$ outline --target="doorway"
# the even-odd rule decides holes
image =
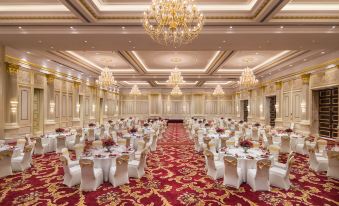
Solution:
[[[329,89],[321,90],[319,92],[319,136],[322,137],[330,138],[334,138],[338,137],[338,132],[337,128],[338,124],[338,88],[331,88],[333,89]]]
[[[241,120],[245,121],[246,123],[248,120],[248,100],[241,100],[240,103],[241,110],[241,114],[240,116]]]
[[[276,96],[269,96],[271,97],[267,97],[269,105],[269,124],[273,127],[275,126],[276,112],[276,107],[275,109],[276,101]]]
[[[43,99],[43,91],[44,90],[35,88],[34,90],[33,101],[33,135],[38,135],[43,134],[43,103],[42,105]]]
[[[79,95],[79,106],[76,106],[80,108],[77,108],[77,109],[79,113],[80,123],[81,127],[84,127],[84,114],[83,99],[83,95]]]
[[[100,125],[103,124],[104,120],[103,118],[104,110],[103,98],[100,98],[99,109],[99,121]]]

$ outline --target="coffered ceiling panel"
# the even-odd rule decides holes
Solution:
[[[205,69],[213,59],[217,51],[136,51],[138,52],[133,52],[149,71],[165,70],[172,70],[176,65],[181,71],[190,70],[195,70],[200,71]]]

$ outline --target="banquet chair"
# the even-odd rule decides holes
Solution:
[[[82,138],[83,133],[83,129],[81,127],[77,127],[79,128],[76,128],[76,134],[81,135]]]
[[[280,153],[290,153],[291,150],[290,145],[290,137],[288,136],[282,136],[281,139]]]
[[[5,140],[0,140],[0,146],[5,144]]]
[[[268,148],[269,152],[273,155],[274,159],[274,162],[277,162],[279,157],[280,149],[281,148],[277,145],[270,145]]]
[[[202,150],[202,146],[200,142],[199,143],[199,139],[197,135],[194,135],[193,137],[194,139],[195,149],[197,152],[201,152]]]
[[[239,167],[238,166],[237,158],[230,156],[225,156],[224,159],[224,169],[223,174],[224,172],[224,177],[223,184],[227,186],[236,187],[238,190],[242,182],[242,177],[241,168]]]
[[[271,133],[266,133],[266,137],[267,141],[265,144],[266,148],[267,148],[271,145],[273,145],[273,138]]]
[[[271,165],[271,161],[268,159],[264,159],[257,161],[256,169],[248,169],[247,172],[247,182],[251,187],[254,192],[257,191],[270,191],[269,172],[270,167]]]
[[[145,142],[140,140],[137,142],[137,148],[134,154],[135,158],[134,156],[134,159],[140,159],[141,155],[141,153],[142,153],[146,146]]]
[[[63,156],[61,156],[60,159],[62,163],[64,172],[63,180],[63,184],[64,184],[69,187],[76,186],[74,185],[79,185],[81,182],[81,170],[80,165],[75,166],[71,167],[69,166],[67,158]]]
[[[316,148],[318,151],[318,152],[322,154],[326,149],[327,145],[327,141],[323,139],[318,140],[316,142],[316,146],[317,144]]]
[[[139,160],[133,160],[129,162],[128,163],[128,176],[131,177],[136,178],[140,178],[145,175],[146,159],[148,151],[148,149],[146,149],[141,152],[141,154]]]
[[[221,139],[220,137],[220,148],[226,148],[227,147],[226,143],[227,139],[226,137],[222,137]]]
[[[328,160],[328,164],[327,175],[328,177],[332,177],[338,179],[339,179],[339,151],[328,151],[327,154]]]
[[[103,148],[103,144],[101,140],[96,140],[92,142],[92,147],[96,149],[102,149]]]
[[[285,169],[286,169],[288,165],[287,164],[288,160],[292,158],[293,156],[294,158],[294,152],[290,152],[287,158],[287,160],[286,164],[276,161],[274,162],[273,166],[278,167]]]
[[[88,131],[87,140],[90,141],[94,141],[95,139],[95,137],[94,128],[89,128]]]
[[[3,150],[5,151],[0,151],[0,178],[5,177],[9,175],[12,175],[11,160],[13,154],[13,150]]]
[[[26,144],[26,139],[18,139],[16,145],[20,150],[21,151],[23,151]]]
[[[252,141],[253,147],[254,148],[258,149],[260,147],[260,143],[257,141]]]
[[[118,138],[117,143],[119,146],[124,146],[125,148],[126,144],[126,139],[122,138]]]
[[[104,125],[101,125],[100,130],[100,134],[99,135],[100,139],[104,138],[105,134],[105,129]]]
[[[281,137],[277,135],[272,135],[273,144],[276,145],[280,145],[282,140],[281,141]]]
[[[270,168],[269,173],[269,177],[270,185],[273,186],[287,190],[290,188],[291,184],[289,176],[292,165],[294,161],[294,157],[293,156],[288,160],[287,164],[287,168],[285,169],[278,167],[274,166]]]
[[[125,137],[126,140],[125,145],[126,148],[130,148],[131,146],[131,137]]]
[[[215,180],[223,177],[224,167],[223,162],[217,160],[215,162],[214,155],[211,151],[205,149],[204,154],[206,158],[207,166],[207,175],[211,177]]]
[[[230,139],[226,141],[226,146],[229,147],[234,147],[235,145],[235,141],[231,139]]]
[[[69,167],[71,167],[79,165],[79,160],[71,160],[69,152],[67,148],[63,148],[61,152],[62,155],[60,156],[63,156],[67,159]]]
[[[309,156],[309,163],[310,169],[314,170],[316,172],[327,171],[328,167],[328,159],[324,157],[318,156],[316,156],[315,151],[315,149],[311,148],[308,150]]]
[[[26,142],[28,145],[32,144],[32,139],[31,141],[32,135],[30,134],[26,134],[25,137]]]
[[[253,127],[252,130],[251,134],[252,132],[252,140],[257,141],[259,141],[258,130],[258,128],[257,127]]]
[[[271,132],[272,126],[271,125],[267,125],[266,124],[265,129],[266,134]]]
[[[109,180],[111,184],[115,187],[125,184],[127,184],[129,183],[128,164],[129,156],[127,155],[123,155],[121,156],[116,158],[116,161],[115,166],[112,166],[110,169],[109,176]]]
[[[66,141],[67,147],[68,149],[73,150],[74,150],[74,146],[77,144],[80,144],[81,142],[81,134],[76,134],[74,140]]]
[[[74,149],[77,161],[78,160],[80,160],[82,154],[83,154],[85,146],[83,145],[85,144],[76,144],[74,147]]]
[[[82,159],[78,162],[80,162],[81,172],[81,177],[80,190],[83,191],[96,191],[96,190],[103,182],[103,170],[100,168],[94,168],[94,164],[93,160],[87,159]]]
[[[301,136],[297,138],[296,152],[303,155],[307,154],[306,140],[305,139],[303,136]]]
[[[12,171],[23,171],[31,167],[32,154],[33,146],[34,145],[28,145],[27,147],[26,145],[23,151],[23,155],[18,156],[11,159],[11,163]]]
[[[159,137],[155,134],[154,133],[152,140],[151,146],[150,147],[151,151],[156,151],[157,145],[157,137]]]
[[[58,137],[57,135],[56,141],[57,139],[56,153],[61,153],[63,148],[67,148],[66,143],[66,137],[61,135],[60,135]]]
[[[34,154],[43,154],[47,153],[49,148],[48,144],[43,142],[41,137],[37,137],[36,140],[35,148],[34,150]]]

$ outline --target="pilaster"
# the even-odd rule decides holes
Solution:
[[[19,69],[19,65],[10,63],[5,63],[6,69],[5,76],[4,74],[6,87],[4,98],[5,96],[5,110],[3,114],[4,114],[5,118],[5,130],[17,129],[19,128],[18,121],[18,91],[17,80],[17,76]]]
[[[280,80],[279,82],[275,82],[276,92],[276,106],[275,104],[276,112],[276,126],[282,126],[283,122],[282,121],[282,83]]]

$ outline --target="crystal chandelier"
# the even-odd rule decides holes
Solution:
[[[145,30],[150,37],[154,40],[163,45],[179,46],[182,44],[188,44],[197,37],[203,28],[204,18],[203,14],[201,13],[193,3],[194,0],[153,0],[152,4],[148,10],[144,12],[143,25]]]
[[[97,85],[104,89],[109,89],[117,85],[117,83],[114,78],[113,73],[110,69],[106,66],[96,81]]]
[[[130,95],[136,95],[134,96],[138,95],[141,95],[141,91],[139,89],[137,85],[134,85],[131,90],[130,93]]]
[[[214,90],[213,93],[213,95],[217,96],[221,96],[224,95],[224,92],[221,86],[218,84]]]
[[[176,85],[184,83],[183,78],[181,75],[181,73],[177,67],[175,67],[174,71],[172,71],[170,76],[169,77],[168,83],[174,85]]]
[[[176,85],[172,90],[170,94],[173,96],[181,96],[182,95],[182,91],[180,89],[178,85]]]
[[[242,73],[240,77],[240,80],[238,82],[239,85],[245,88],[248,88],[254,86],[258,83],[258,81],[255,76],[252,70],[248,67],[246,67],[244,71]]]

